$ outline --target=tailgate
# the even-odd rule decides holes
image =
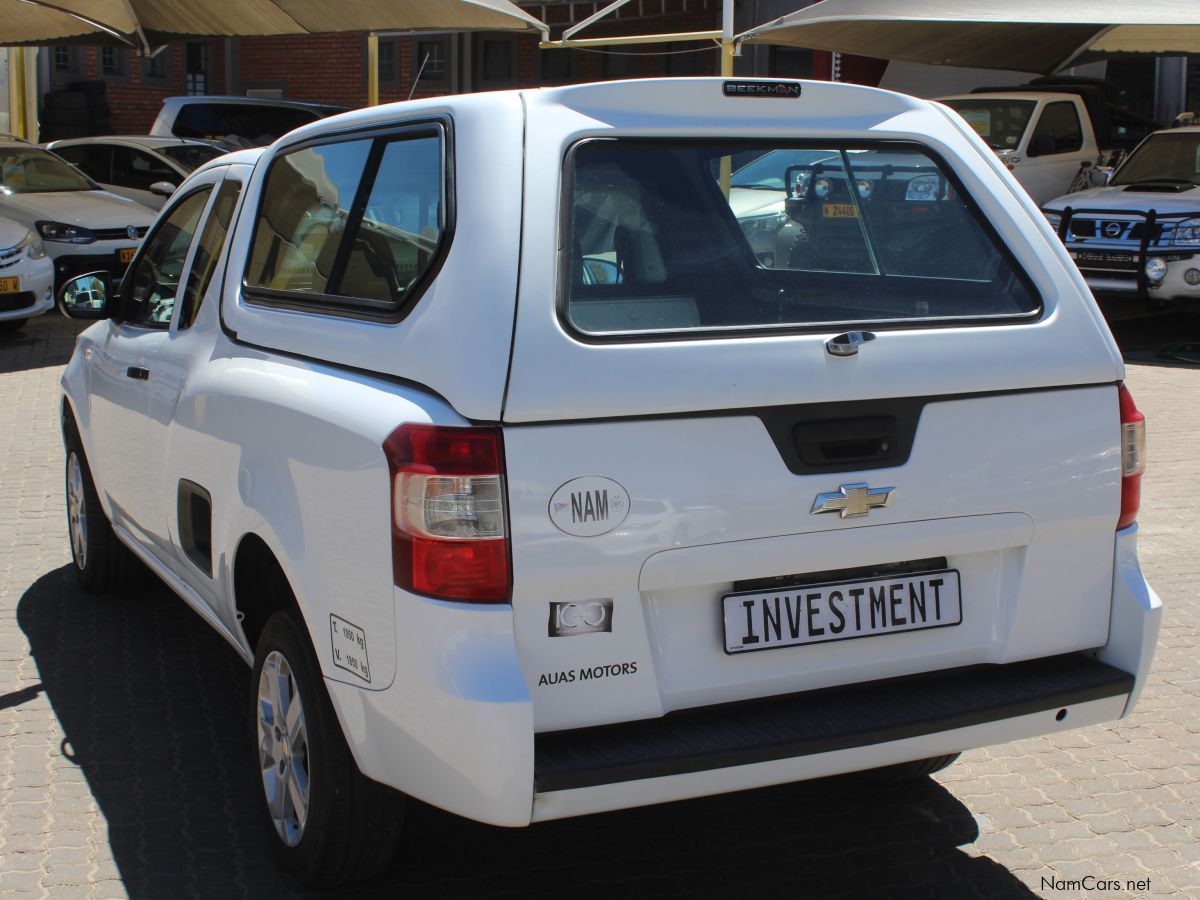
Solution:
[[[902,466],[828,474],[792,474],[760,417],[744,415],[506,428],[505,434],[513,541],[514,609],[520,656],[533,697],[539,730],[656,716],[673,709],[824,687],[984,662],[1006,662],[1101,646],[1107,640],[1114,530],[1120,499],[1116,388],[1104,386],[931,402],[923,407],[909,460]],[[905,574],[954,571],[962,611],[959,624],[729,654],[722,598],[733,593],[795,596],[795,585],[837,582],[899,582]],[[893,503],[858,519],[810,512],[816,496],[854,482],[895,489]],[[587,531],[602,513],[598,499],[587,513],[586,494],[608,493],[601,526],[615,526],[601,535],[575,536],[551,521],[555,503],[566,502],[558,523],[569,530]],[[914,619],[907,592],[891,619]],[[788,601],[784,600],[779,631],[788,638]],[[928,591],[926,621],[933,625],[933,593]],[[620,509],[621,488],[629,497],[627,516]]]
[[[801,101],[721,99],[718,80],[654,86],[661,117],[641,115],[646,94],[618,85],[527,94],[529,142],[517,322],[504,414],[517,640],[540,731],[658,716],[671,710],[983,663],[1010,662],[1100,646],[1107,639],[1114,532],[1121,501],[1117,390],[1121,361],[1082,281],[1049,229],[983,147],[921,101],[841,85],[805,85]],[[840,333],[871,331],[852,356],[826,347]],[[739,166],[748,160],[767,173],[739,186]],[[738,201],[717,180],[730,169]]]

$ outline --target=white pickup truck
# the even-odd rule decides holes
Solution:
[[[266,149],[229,154],[200,168],[173,194],[118,289],[103,273],[73,279],[59,298],[67,315],[102,320],[82,333],[62,381],[69,528],[76,571],[85,590],[118,593],[138,564],[150,567],[253,666],[247,760],[261,776],[262,817],[284,866],[303,883],[339,883],[379,871],[397,847],[404,796],[504,827],[868,769],[888,778],[924,777],[968,749],[1112,720],[1130,714],[1152,659],[1162,609],[1139,569],[1135,545],[1145,425],[1123,383],[1122,359],[1084,281],[1044,218],[976,133],[938,104],[848,84],[672,78],[437,98],[360,110],[299,128]],[[770,212],[734,213],[729,173],[768,156],[779,162],[764,191],[785,194]]]
[[[938,100],[955,110],[981,135],[1038,205],[1060,195],[1100,185],[1122,155],[1158,125],[1107,103],[1102,89],[1093,85],[1074,85],[1055,92],[1053,84],[1033,85],[1020,89],[982,89],[974,93],[944,97]]]

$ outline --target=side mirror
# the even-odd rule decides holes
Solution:
[[[58,293],[58,303],[60,311],[69,318],[88,320],[98,320],[107,318],[111,315],[110,303],[113,296],[111,278],[109,272],[102,271],[75,276],[64,283]]]
[[[1055,153],[1055,141],[1053,136],[1048,134],[1036,134],[1031,140],[1027,152],[1027,156],[1034,157]]]
[[[150,192],[159,196],[168,197],[174,193],[177,187],[175,184],[167,181],[159,181],[151,184],[149,188]]]
[[[621,282],[621,271],[616,262],[599,257],[586,256],[582,258],[584,284],[617,284]]]

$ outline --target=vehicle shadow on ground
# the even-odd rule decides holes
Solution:
[[[74,348],[76,336],[91,323],[72,321],[54,312],[30,319],[19,331],[0,331],[0,374],[64,365],[68,362]]]
[[[975,818],[951,793],[930,779],[902,788],[882,788],[855,778],[842,778],[508,830],[468,823],[418,807],[394,866],[381,878],[353,889],[352,895],[435,897],[699,897],[851,896],[1030,897],[1034,894],[1003,866],[960,850],[979,836]],[[112,852],[130,897],[301,897],[277,872],[258,812],[247,715],[249,672],[236,654],[174,595],[155,583],[117,599],[97,600],[81,594],[69,565],[42,576],[20,599],[17,615],[66,738],[60,751],[79,765],[107,822]]]
[[[1100,305],[1126,361],[1145,365],[1190,366],[1200,365],[1200,316],[1195,312],[1173,311],[1134,316],[1116,304],[1101,301]]]

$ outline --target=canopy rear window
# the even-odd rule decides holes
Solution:
[[[914,320],[985,321],[1032,316],[1041,303],[1029,280],[938,160],[915,144],[796,146],[600,140],[577,144],[568,163],[562,302],[568,324],[578,333],[603,336],[789,329],[837,324],[880,325]]]

